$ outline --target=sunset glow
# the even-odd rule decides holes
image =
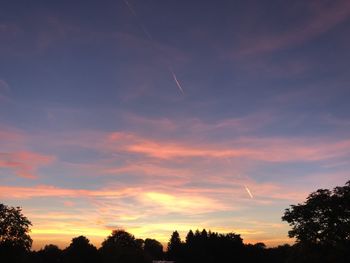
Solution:
[[[35,251],[50,243],[66,247],[74,236],[85,235],[98,247],[113,229],[122,228],[139,238],[153,237],[166,245],[173,230],[178,230],[183,240],[188,230],[205,229],[224,233],[235,232],[241,235],[245,243],[265,242],[269,247],[294,242],[288,235],[289,225],[280,220],[284,210],[291,204],[303,202],[309,193],[319,188],[331,188],[349,181],[350,155],[350,33],[350,1],[288,1],[283,6],[277,1],[166,1],[116,0],[112,1],[34,1],[28,4],[3,3],[1,8],[0,39],[0,203],[23,207],[23,213],[32,221],[31,235]]]

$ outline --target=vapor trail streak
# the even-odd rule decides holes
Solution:
[[[244,185],[245,189],[249,195],[252,200],[253,198],[253,196],[249,189],[246,185]]]
[[[183,95],[184,95],[184,92],[175,74],[172,70],[170,70],[172,74],[174,80],[177,86]]]
[[[141,22],[135,10],[129,2],[128,0],[123,0],[123,1],[131,13],[136,19],[136,21],[142,30],[145,35],[150,41],[151,42],[154,49],[161,53],[159,49],[160,48],[157,48],[154,42],[155,42],[152,36],[147,29]],[[184,95],[184,91],[176,76],[176,75],[172,69],[169,66],[168,69],[172,75],[175,82],[177,86],[183,95]]]
[[[140,26],[144,33],[148,38],[149,40],[153,41],[153,37],[152,36],[144,26],[140,23]]]
[[[137,16],[137,15],[135,11],[127,0],[123,0],[123,1],[130,11],[136,18]]]
[[[153,41],[153,38],[144,25],[141,23],[135,10],[132,6],[128,1],[129,0],[123,0],[123,1],[131,13],[137,20],[136,20],[143,32],[149,40]]]

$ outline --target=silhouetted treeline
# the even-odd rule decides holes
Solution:
[[[73,238],[69,246],[62,250],[55,245],[50,244],[38,251],[30,251],[32,240],[29,234],[31,223],[22,213],[21,208],[17,207],[9,207],[0,203],[0,262],[11,263],[143,263],[150,263],[155,260],[167,260],[179,263],[188,263],[247,262],[296,263],[341,263],[350,262],[350,181],[342,187],[337,187],[332,190],[320,189],[310,194],[304,203],[295,205],[285,210],[282,220],[288,222],[292,228],[289,232],[289,237],[296,237],[296,244],[292,246],[288,245],[279,246],[274,248],[266,248],[265,243],[244,244],[240,235],[235,233],[220,233],[203,230],[189,231],[183,241],[178,232],[174,231],[170,238],[165,252],[161,243],[154,239],[137,239],[132,235],[124,230],[115,230],[103,242],[99,250],[84,236]]]
[[[349,262],[349,253],[347,249],[340,251],[331,250],[317,245],[311,246],[306,246],[299,244],[291,246],[287,244],[273,248],[266,248],[265,243],[245,244],[239,234],[232,233],[224,234],[204,230],[200,231],[189,231],[184,241],[182,241],[177,231],[173,232],[168,243],[167,251],[164,251],[161,243],[154,239],[137,239],[129,233],[123,230],[116,230],[108,237],[104,241],[99,249],[92,245],[86,237],[82,236],[74,238],[68,247],[63,250],[52,244],[47,245],[42,249],[38,251],[27,251],[13,248],[10,250],[4,246],[0,246],[0,262],[17,263],[129,263],[150,263],[154,260],[165,260],[174,261],[177,263],[191,263],[196,262],[205,263],[228,262],[264,262],[279,263],[283,262],[287,263],[294,262]]]
[[[215,232],[207,231],[204,229],[201,231],[197,230],[194,232],[191,230],[187,233],[185,241],[181,242],[177,230],[173,233],[168,244],[168,249],[166,256],[168,260],[173,260],[179,263],[201,262],[202,263],[229,262],[286,262],[288,254],[291,249],[290,245],[285,245],[274,248],[266,248],[265,243],[248,244],[244,244],[242,239],[239,234],[231,233],[222,234]]]
[[[163,251],[161,243],[153,239],[135,239],[134,236],[123,230],[116,230],[108,237],[104,241],[99,249],[92,245],[86,237],[80,236],[72,239],[71,244],[63,250],[52,244],[46,245],[43,249],[36,251],[12,250],[5,254],[3,253],[5,248],[1,246],[1,262],[18,263],[97,263],[101,262],[106,263],[150,263],[154,260],[170,260],[178,263],[197,262],[206,263],[229,262],[299,262],[297,258],[293,259],[293,255],[300,252],[298,247],[286,245],[273,248],[266,248],[264,243],[250,244],[244,244],[242,239],[239,234],[232,233],[224,234],[208,231],[205,230],[193,232],[191,229],[187,234],[185,241],[181,241],[180,237],[177,231],[173,233],[168,244],[167,251]]]
[[[74,238],[68,247],[63,250],[52,244],[47,245],[42,249],[38,251],[13,250],[3,253],[7,249],[3,246],[0,246],[1,262],[16,263],[96,263],[100,262],[107,263],[150,263],[155,260],[170,260],[178,263],[193,262],[260,262],[268,260],[271,262],[281,262],[285,259],[290,248],[288,245],[271,249],[266,249],[264,243],[258,243],[254,245],[245,245],[240,235],[232,233],[224,234],[204,230],[200,231],[189,231],[184,242],[182,242],[177,231],[173,232],[168,245],[167,251],[163,251],[163,247],[160,242],[154,239],[137,239],[129,233],[123,230],[114,230],[111,235],[106,238],[99,249],[92,245],[86,237],[82,236]]]

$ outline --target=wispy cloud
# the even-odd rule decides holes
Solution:
[[[0,101],[9,101],[9,99],[8,94],[10,90],[10,86],[8,84],[5,80],[0,79]]]
[[[338,1],[310,1],[305,4],[307,8],[308,17],[294,23],[290,27],[278,34],[273,34],[269,33],[262,35],[257,34],[247,38],[238,52],[239,55],[249,55],[270,52],[291,47],[307,42],[328,31],[349,18],[350,14],[350,5],[348,1],[344,0]]]
[[[250,137],[230,140],[224,144],[215,144],[174,141],[159,141],[138,136],[134,134],[119,132],[115,132],[110,134],[108,138],[110,150],[116,149],[133,153],[146,155],[150,157],[162,159],[191,158],[197,157],[210,158],[243,158],[274,162],[303,161],[315,161],[334,158],[340,156],[348,155],[350,142],[348,139],[337,141],[328,141],[323,138],[314,139],[304,138],[260,138]]]
[[[35,187],[19,187],[1,186],[2,191],[1,192],[2,198],[24,198],[24,199],[28,198],[41,197],[98,197],[113,198],[117,198],[121,196],[126,196],[131,193],[133,193],[140,189],[131,189],[127,188],[122,190],[118,189],[108,189],[94,190],[76,189],[62,188],[49,185],[39,185]]]
[[[8,153],[0,152],[0,168],[6,168],[14,171],[15,175],[25,178],[33,179],[37,178],[36,171],[38,167],[49,164],[54,160],[54,156],[44,155],[32,152],[20,152]]]
[[[0,127],[0,145],[1,149],[0,154],[0,168],[3,168],[6,174],[14,174],[20,177],[32,179],[37,178],[37,172],[38,168],[51,164],[55,159],[54,155],[43,154],[35,151],[27,150],[28,135],[27,135],[19,130],[12,127]]]
[[[8,90],[10,89],[8,83],[5,81],[1,79],[0,80],[0,92],[6,91],[10,91]]]

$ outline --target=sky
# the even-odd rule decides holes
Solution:
[[[3,0],[0,11],[0,202],[12,206],[22,206],[24,215],[32,221],[33,250],[52,242],[64,249],[76,235],[85,235],[98,247],[113,229],[122,228],[139,238],[155,238],[165,244],[174,230],[178,230],[183,240],[189,229],[208,229],[224,233],[231,232],[240,233],[245,243],[263,242],[269,246],[295,242],[288,235],[289,225],[281,220],[284,210],[291,205],[303,202],[310,193],[320,188],[332,188],[349,180],[350,156],[350,2],[345,0],[291,1],[138,0],[30,1]]]

